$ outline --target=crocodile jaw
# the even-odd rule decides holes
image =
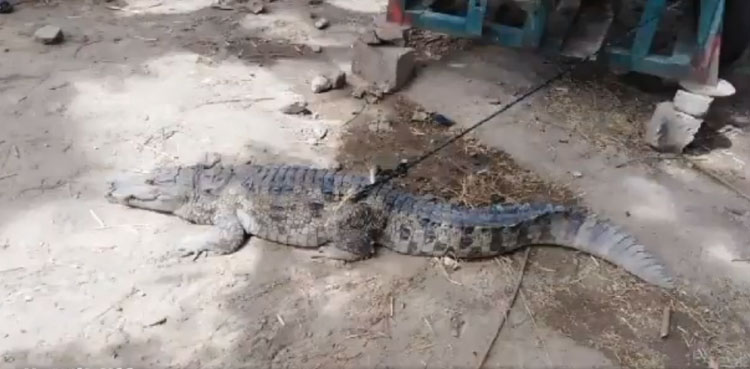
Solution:
[[[192,191],[178,181],[163,181],[155,180],[153,176],[145,175],[134,175],[116,179],[110,182],[108,191],[106,197],[109,202],[123,205],[135,208],[165,213],[173,213],[186,204]]]

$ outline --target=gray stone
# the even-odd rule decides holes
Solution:
[[[394,46],[386,46],[372,47],[363,42],[356,42],[353,48],[354,52],[352,63],[352,69],[353,73],[361,77],[371,85],[386,93],[394,92],[404,86],[412,78],[415,67],[415,54],[414,49]]]
[[[377,36],[374,30],[367,30],[359,35],[359,40],[369,45],[378,45],[382,44],[382,42]]]
[[[282,113],[289,115],[308,114],[311,112],[307,108],[307,102],[301,101],[296,101],[281,108]]]
[[[374,32],[377,38],[381,41],[388,44],[400,46],[404,46],[406,42],[406,32],[409,28],[396,24],[388,23],[386,24],[382,24],[375,28]]]
[[[322,47],[320,45],[314,44],[313,45],[309,45],[309,47],[314,53],[318,53],[322,52]]]
[[[676,110],[672,102],[663,102],[658,105],[650,121],[646,122],[645,133],[645,139],[648,144],[658,151],[665,152],[680,153],[689,143],[693,141],[695,135],[702,124],[703,120],[682,112]]]
[[[315,21],[314,26],[318,29],[324,29],[328,27],[330,23],[329,22],[326,18],[320,18]]]
[[[37,30],[34,34],[35,39],[45,44],[58,44],[64,40],[64,36],[62,30],[58,26],[47,25]]]
[[[333,88],[332,81],[325,76],[319,75],[314,78],[311,82],[311,90],[315,93],[320,93],[328,91]]]
[[[707,113],[714,98],[707,96],[697,94],[683,90],[678,90],[673,100],[674,105],[677,110],[690,115],[700,118],[704,117]]]
[[[410,120],[417,122],[423,122],[427,121],[430,117],[429,113],[422,111],[415,111],[412,116]]]
[[[265,10],[263,2],[260,0],[253,0],[248,3],[246,7],[251,13],[255,14],[259,14],[264,12]]]

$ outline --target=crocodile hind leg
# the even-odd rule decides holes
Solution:
[[[199,235],[189,237],[183,240],[180,246],[180,250],[183,251],[183,256],[195,255],[195,259],[204,253],[209,254],[213,253],[223,255],[234,253],[241,247],[246,238],[246,234],[238,218],[233,215],[225,215],[215,217],[212,226]]]
[[[333,218],[328,225],[331,241],[319,249],[323,257],[340,260],[353,261],[364,259],[373,255],[375,250],[375,240],[384,225],[384,219],[378,211],[373,209],[367,203],[342,203],[335,211]]]

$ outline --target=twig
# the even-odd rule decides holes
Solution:
[[[358,111],[349,119],[342,125],[345,126],[349,124],[358,118],[363,112],[369,104],[365,102],[362,106],[359,111]]]
[[[1,176],[0,175],[0,180],[3,180],[17,176],[17,173],[12,173],[7,175]]]
[[[212,101],[205,102],[197,105],[196,107],[211,105],[223,104],[243,102],[256,102],[269,100],[273,100],[273,98],[256,98],[254,99],[250,98],[237,98],[233,99],[229,99]]]
[[[280,326],[285,326],[286,324],[284,320],[280,314],[278,314],[276,315],[278,322],[282,325]]]
[[[432,325],[427,318],[428,317],[423,317],[423,320],[433,335],[435,335],[435,331]]]
[[[730,261],[735,262],[750,262],[750,259],[733,259]]]
[[[89,209],[89,211],[91,215],[98,224],[99,224],[100,228],[105,228],[106,225],[105,224],[98,216],[93,210],[94,209]]]
[[[735,186],[719,175],[715,173],[708,169],[701,167],[697,161],[685,158],[683,158],[686,162],[691,163],[693,168],[711,178],[718,183],[722,185],[744,199],[750,202],[750,195],[746,194]]]
[[[526,267],[529,258],[530,248],[526,248],[520,269],[518,275],[516,285],[510,301],[506,308],[503,312],[498,327],[494,336],[476,368],[478,369],[482,369],[487,360],[491,351],[495,344],[509,315],[512,308],[519,293]]]
[[[390,295],[390,308],[389,317],[393,318],[394,316],[394,299],[393,295]]]
[[[92,41],[89,41],[82,44],[78,46],[73,54],[73,58],[77,58],[78,55],[81,50],[87,46],[88,46],[95,43],[101,42],[101,40],[96,40]]]
[[[669,334],[670,328],[671,314],[671,310],[670,306],[666,306],[663,311],[662,322],[661,330],[660,333],[660,337],[661,339],[665,339]]]

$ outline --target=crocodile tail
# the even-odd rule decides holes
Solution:
[[[551,238],[545,241],[543,235],[541,240],[586,252],[621,267],[632,274],[649,283],[669,289],[674,287],[674,281],[670,276],[663,264],[632,236],[614,224],[597,216],[576,211],[566,211],[550,215],[550,232],[545,235]]]

